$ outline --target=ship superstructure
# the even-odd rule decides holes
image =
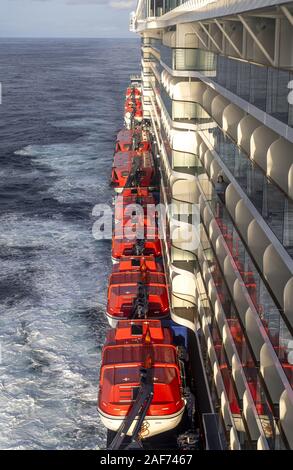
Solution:
[[[141,52],[143,116],[150,120],[161,173],[160,197],[168,212],[166,231],[161,241],[166,275],[168,280],[171,319],[184,327],[194,336],[193,355],[190,359],[195,373],[199,407],[206,412],[203,427],[211,427],[213,423],[222,428],[228,449],[293,449],[293,341],[292,337],[293,313],[293,95],[293,3],[275,0],[244,1],[202,0],[138,0],[136,12],[131,15],[131,29],[141,35]],[[186,232],[192,235],[192,243],[186,241]]]

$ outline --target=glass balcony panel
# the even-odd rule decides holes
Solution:
[[[218,154],[244,191],[251,200],[253,204],[288,252],[291,257],[293,256],[293,203],[275,183],[267,178],[262,170],[250,160],[246,154],[237,147],[230,137],[218,127],[209,129],[205,134],[209,141],[213,146]]]
[[[216,73],[213,79],[220,85],[269,114],[282,122],[291,126],[293,125],[293,106],[289,105],[288,98],[289,91],[288,84],[293,78],[293,73],[288,71],[260,65],[247,63],[230,57],[221,56],[216,54]]]
[[[274,302],[256,267],[238,233],[235,228],[224,203],[216,192],[209,189],[209,204],[227,245],[245,285],[257,312],[263,324],[269,338],[281,363],[291,385],[293,377],[292,369],[293,355],[293,345],[292,336],[287,326],[282,317],[279,309]],[[212,252],[210,255],[210,265],[212,275],[225,311],[226,318],[235,322],[237,318],[236,312],[231,302],[227,301],[229,294],[226,286],[223,281],[223,277],[219,265]],[[202,188],[204,192],[204,186]]]
[[[278,409],[273,409],[270,405],[270,401],[262,384],[262,380],[259,375],[259,369],[252,356],[248,347],[242,326],[239,320],[234,306],[231,302],[230,295],[226,286],[216,258],[213,252],[210,248],[206,248],[201,262],[208,261],[210,271],[216,284],[217,291],[219,295],[235,347],[244,372],[247,384],[258,415],[270,448],[273,449],[285,449],[286,446],[282,439],[279,428],[279,422]],[[209,323],[210,330],[215,351],[219,365],[230,407],[236,425],[240,430],[241,418],[241,407],[242,405],[236,392],[237,388],[226,360],[226,354],[222,343],[222,339],[214,316],[210,315],[212,319]],[[231,246],[235,247],[235,240]]]
[[[266,107],[266,112],[268,113],[277,119],[285,123],[288,123],[289,119],[288,87],[288,84],[290,80],[290,73],[286,71],[270,68],[268,68],[267,94]]]
[[[174,57],[173,61],[174,69],[180,71],[180,70],[193,71],[216,71],[216,57],[214,53],[200,49],[189,48],[177,48],[173,50]]]
[[[255,66],[251,67],[251,71],[250,94],[250,103],[254,104],[257,107],[266,112],[267,84],[268,86],[268,67]]]

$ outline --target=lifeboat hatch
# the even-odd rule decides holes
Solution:
[[[131,327],[131,335],[134,336],[142,336],[143,332],[143,328],[142,325],[134,324],[132,324]]]

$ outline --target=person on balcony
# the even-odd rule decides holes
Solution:
[[[228,185],[228,184],[224,179],[223,175],[220,174],[217,179],[217,181],[215,185],[215,191],[220,201],[217,202],[216,207],[216,217],[218,218],[222,218],[223,214],[223,203],[225,206],[225,192]]]

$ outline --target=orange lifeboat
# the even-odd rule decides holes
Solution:
[[[143,386],[141,379],[142,368],[147,368],[151,374],[153,386],[153,394],[145,416],[143,425],[140,432],[140,439],[148,438],[175,428],[180,422],[184,413],[185,405],[179,362],[176,348],[172,343],[172,332],[167,328],[163,328],[160,322],[145,320],[119,322],[116,329],[108,334],[107,341],[103,349],[99,388],[98,410],[102,421],[105,427],[113,431],[118,431],[121,425],[134,405],[140,391]],[[137,422],[135,418],[127,434],[131,436]]]
[[[124,108],[126,112],[127,111],[131,109],[140,109],[142,107],[142,103],[140,99],[138,99],[128,98],[125,102]]]
[[[121,257],[134,255],[139,256],[143,255],[148,256],[152,255],[157,258],[161,257],[162,251],[157,227],[148,227],[143,229],[147,232],[147,238],[143,239],[139,239],[134,236],[133,239],[128,238],[122,234],[118,233],[114,234],[112,241],[112,261],[117,262]]]
[[[135,150],[138,152],[145,152],[150,150],[150,139],[149,132],[146,130],[138,128],[139,129],[133,130],[127,129],[123,129],[118,133],[116,141],[115,149],[115,153],[120,152],[126,152],[131,150]]]
[[[140,108],[136,109],[136,110],[134,114],[134,121],[135,123],[139,123],[140,124],[142,122],[143,118],[143,112],[141,108]]]
[[[119,152],[114,155],[114,160],[112,170],[111,182],[114,187],[116,192],[121,192],[126,185],[131,172],[136,184],[130,186],[150,187],[155,173],[154,163],[150,152],[144,152],[140,154],[136,151],[130,151],[128,152]]]
[[[107,317],[110,325],[114,328],[119,320],[125,320],[135,318],[165,318],[169,316],[169,309],[168,294],[165,274],[161,272],[146,272],[138,271],[136,272],[114,272],[110,277],[108,292]]]
[[[163,272],[162,264],[157,261],[153,256],[128,256],[126,257],[122,257],[119,262],[113,265],[113,272],[140,271]]]
[[[141,90],[137,87],[128,87],[126,91],[126,99],[132,96],[135,96],[133,97],[137,98],[141,97]]]
[[[124,321],[119,321],[117,325],[116,329],[110,329],[107,334],[106,341],[107,346],[118,344],[135,344],[148,341],[154,344],[173,344],[173,334],[170,328],[162,326],[162,322],[159,320],[126,320]]]
[[[131,193],[132,187],[129,192],[128,187],[121,195],[116,198],[115,203],[115,221],[117,222],[128,218],[133,215],[138,214],[136,215],[143,214],[145,217],[149,212],[149,216],[150,214],[155,212],[156,202],[154,195],[147,190],[142,193],[139,188]],[[146,195],[141,195],[144,193]]]
[[[134,130],[124,129],[122,129],[118,134],[117,136],[115,148],[115,153],[120,152],[126,152],[132,150],[132,146],[133,138],[135,134]]]
[[[126,127],[129,128],[133,125],[136,126],[141,124],[143,120],[143,111],[141,107],[136,109],[132,107],[128,107],[125,111],[124,115],[124,119]]]

